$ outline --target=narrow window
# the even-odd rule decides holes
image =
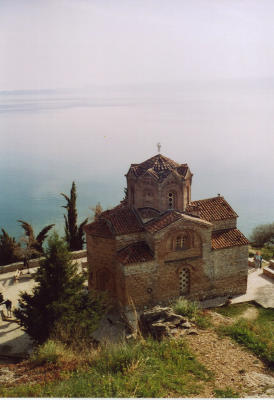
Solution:
[[[175,242],[175,247],[174,245],[175,250],[182,250],[187,249],[191,247],[190,244],[190,238],[186,233],[176,237]]]
[[[175,207],[175,194],[173,192],[169,192],[168,195],[168,208],[170,209],[174,209]]]

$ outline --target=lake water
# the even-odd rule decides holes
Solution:
[[[239,215],[238,226],[247,236],[257,224],[274,222],[273,148],[273,98],[265,87],[251,86],[242,88],[225,86],[212,88],[185,85],[180,87],[118,88],[91,88],[79,91],[0,92],[0,137],[1,141],[0,156],[0,226],[19,239],[23,232],[17,220],[22,219],[31,223],[37,232],[47,224],[55,223],[57,231],[62,234],[64,223],[62,206],[65,202],[60,193],[69,193],[73,179],[77,184],[79,222],[92,214],[91,208],[98,202],[105,208],[115,206],[123,197],[123,189],[126,183],[124,175],[132,163],[141,162],[157,153],[156,142],[161,141],[163,154],[181,163],[187,162],[193,173],[192,200],[216,196],[218,192],[225,197]],[[257,94],[256,101],[249,93]]]

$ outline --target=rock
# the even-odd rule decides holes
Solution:
[[[172,309],[169,307],[163,307],[157,306],[153,308],[148,310],[145,310],[141,316],[141,321],[145,321],[147,323],[152,323],[161,319],[164,320],[166,320],[168,315],[173,313]]]
[[[189,321],[187,321],[181,324],[180,325],[181,328],[186,329],[190,329],[192,326]]]
[[[173,325],[177,327],[182,324],[187,322],[188,320],[186,318],[176,314],[172,313],[168,313],[167,318],[166,316],[166,321],[167,321],[171,324],[169,325]]]
[[[190,335],[198,335],[198,331],[194,329],[191,329],[185,332],[187,333],[185,334]]]
[[[154,322],[156,323],[152,323],[150,328],[150,332],[155,339],[161,340],[163,337],[164,336],[169,336],[170,332],[170,330],[167,324],[159,322]]]
[[[151,334],[155,339],[160,339],[164,336],[172,336],[174,329],[176,333],[178,328],[190,329],[192,325],[188,321],[188,319],[184,317],[173,312],[172,308],[168,307],[163,307],[157,306],[151,309],[147,310],[146,309],[140,317],[140,327],[143,334]]]

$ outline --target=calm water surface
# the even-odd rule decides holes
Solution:
[[[131,163],[141,162],[157,153],[156,142],[161,141],[163,154],[179,162],[187,162],[194,174],[192,188],[192,199],[208,198],[221,193],[239,215],[238,226],[247,236],[257,224],[274,222],[273,147],[273,112],[274,102],[268,91],[260,90],[252,88],[233,91],[227,88],[211,90],[185,87],[144,89],[128,88],[119,91],[111,89],[72,92],[67,91],[21,92],[0,92],[0,226],[18,238],[23,234],[17,220],[22,219],[31,223],[37,232],[47,224],[55,223],[57,231],[63,233],[63,211],[64,200],[60,195],[61,191],[68,194],[73,180],[77,183],[79,221],[93,214],[90,208],[100,201],[104,208],[115,206],[122,198],[126,181],[124,176]],[[259,104],[249,95],[251,90],[256,91],[260,98]]]

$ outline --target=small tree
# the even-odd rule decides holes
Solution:
[[[41,262],[35,277],[36,284],[32,294],[22,293],[19,300],[20,307],[15,311],[15,316],[19,319],[19,323],[36,343],[42,343],[47,340],[60,324],[71,328],[84,324],[83,328],[86,334],[92,332],[104,310],[104,306],[100,299],[90,295],[83,290],[84,276],[79,274],[77,270],[77,264],[72,263],[71,256],[65,243],[55,232],[48,242],[48,246],[45,252],[45,260]]]
[[[21,239],[25,246],[19,248],[16,253],[22,258],[26,258],[28,259],[36,257],[43,254],[43,244],[46,238],[48,233],[52,228],[55,224],[48,225],[41,230],[37,236],[35,236],[34,231],[31,225],[27,222],[22,220],[18,220],[25,232],[26,236]]]
[[[67,205],[61,207],[67,208],[67,215],[64,215],[65,223],[65,239],[68,244],[71,251],[82,250],[85,242],[84,239],[84,233],[83,229],[84,225],[88,222],[88,217],[77,227],[77,215],[76,200],[77,196],[75,183],[73,181],[69,198],[66,194],[60,193],[67,201]]]
[[[91,207],[92,213],[93,211],[93,215],[92,219],[93,221],[97,221],[99,217],[103,211],[103,209],[100,203],[101,202],[98,202],[95,207]]]
[[[270,224],[264,224],[256,226],[253,230],[250,236],[250,241],[254,247],[262,247],[266,245],[274,245],[274,223]]]
[[[19,244],[16,241],[14,237],[9,236],[7,232],[3,229],[2,230],[2,234],[0,234],[0,265],[6,265],[15,262],[19,260],[19,258],[17,254],[17,249],[19,248]]]

